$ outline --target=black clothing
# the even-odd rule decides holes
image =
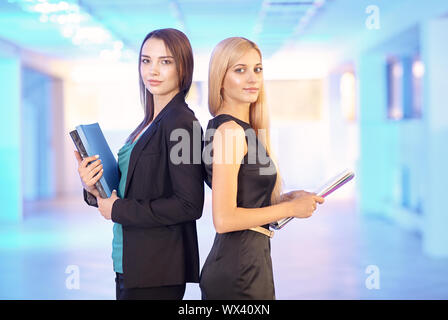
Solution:
[[[202,269],[200,283],[203,299],[275,299],[272,265],[270,253],[270,238],[260,233],[249,230],[238,231],[220,234],[216,234],[213,246]],[[259,144],[254,131],[249,124],[227,114],[221,114],[209,121],[206,134],[204,154],[213,142],[213,129],[217,129],[223,122],[234,121],[245,130],[248,147],[248,152],[245,156],[240,167],[238,175],[237,206],[245,208],[258,208],[271,205],[270,199],[276,180],[276,172],[271,170],[270,174],[264,174],[259,169],[275,168],[269,158],[263,145]],[[207,186],[212,187],[212,164],[205,163],[206,179]],[[270,228],[266,224],[265,228]],[[257,144],[259,149],[257,153]]]
[[[182,300],[184,295],[186,286],[185,284],[172,286],[153,287],[143,288],[134,288],[126,289],[124,286],[124,278],[122,273],[116,273],[116,299],[119,300]]]
[[[202,147],[202,130],[193,112],[185,102],[183,94],[179,92],[162,110],[139,139],[131,152],[124,198],[115,201],[112,210],[112,221],[122,225],[123,233],[123,268],[125,288],[141,288],[180,285],[189,282],[199,282],[199,258],[196,225],[196,220],[202,216],[204,197],[203,168],[200,159]],[[190,136],[187,145],[191,150],[183,150],[178,147],[182,140],[175,134],[171,137],[172,131],[179,129]],[[96,198],[84,190],[84,196],[87,203],[96,207]],[[172,152],[176,155],[186,158],[186,162],[174,163],[170,157]]]

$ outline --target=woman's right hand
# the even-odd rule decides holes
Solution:
[[[99,193],[94,184],[102,177],[103,171],[103,166],[100,159],[96,156],[89,157],[82,159],[82,158],[78,151],[74,151],[76,158],[78,162],[78,172],[84,189],[98,198],[99,197]]]
[[[316,195],[315,193],[305,192],[307,191],[302,191],[295,197],[290,201],[292,208],[293,216],[297,218],[307,218],[311,216],[316,209],[317,203],[321,204],[324,203],[324,198]]]

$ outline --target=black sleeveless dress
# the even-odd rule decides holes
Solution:
[[[275,299],[275,295],[271,257],[270,238],[264,234],[250,230],[245,230],[219,234],[217,233],[211,250],[201,271],[200,284],[203,299],[212,300],[225,299],[251,299],[258,300]],[[213,133],[223,122],[234,121],[245,130],[248,147],[248,152],[245,156],[240,167],[238,175],[237,206],[245,208],[258,208],[272,205],[270,199],[276,180],[276,171],[261,171],[269,167],[274,168],[270,159],[262,145],[258,144],[259,149],[257,152],[257,141],[254,131],[249,124],[227,114],[221,114],[209,121],[206,134],[204,153],[212,147],[207,145],[213,142]],[[203,161],[206,173],[206,183],[212,188],[212,163]],[[268,229],[269,225],[262,226]]]

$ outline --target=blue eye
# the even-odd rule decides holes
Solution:
[[[237,68],[239,69],[235,69],[235,72],[240,73],[242,73],[246,70],[243,68]]]

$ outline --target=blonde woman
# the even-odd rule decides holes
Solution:
[[[209,76],[209,111],[214,118],[209,121],[204,150],[204,163],[206,174],[206,182],[212,189],[212,200],[213,222],[217,233],[211,250],[201,272],[200,285],[203,299],[275,299],[272,265],[270,253],[270,238],[273,234],[269,229],[269,223],[288,217],[307,218],[315,211],[317,203],[323,203],[324,199],[313,194],[303,191],[294,191],[287,194],[281,194],[281,180],[276,167],[270,156],[271,152],[270,148],[268,116],[264,101],[263,70],[261,52],[257,45],[248,39],[237,37],[233,37],[221,41],[214,50],[210,61]],[[212,160],[207,162],[207,152]]]

